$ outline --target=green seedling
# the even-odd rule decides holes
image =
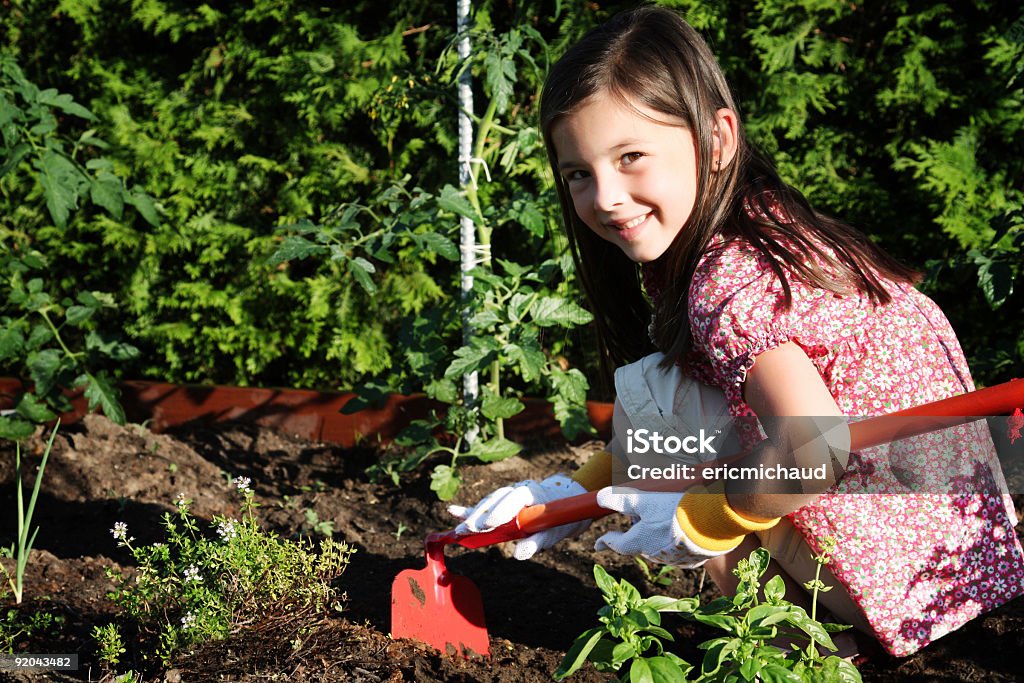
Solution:
[[[855,683],[863,680],[854,665],[836,656],[822,656],[818,648],[837,651],[830,634],[851,628],[847,626],[816,621],[817,594],[828,589],[820,579],[821,567],[827,564],[835,542],[826,542],[815,560],[818,565],[815,578],[805,584],[813,597],[811,616],[803,608],[786,600],[784,582],[780,576],[771,577],[761,589],[761,580],[769,565],[769,551],[759,547],[732,571],[740,579],[735,596],[719,598],[701,607],[696,597],[680,601],[663,595],[643,599],[633,585],[612,579],[599,565],[594,567],[595,578],[607,604],[597,613],[602,626],[586,631],[576,639],[554,676],[559,681],[575,672],[589,659],[599,671],[622,672],[617,680],[635,683],[652,680],[713,682],[738,681],[784,681],[812,683]],[[705,653],[699,669],[666,650],[661,640],[672,641],[672,637],[661,625],[661,612],[678,612],[682,617],[724,631],[724,635],[698,645]],[[773,644],[781,638],[794,642],[806,641],[808,646],[783,649]]]
[[[20,442],[16,444],[15,478],[16,494],[17,534],[14,544],[8,549],[8,553],[15,561],[15,572],[13,577],[4,569],[15,598],[16,603],[21,604],[23,593],[24,573],[39,527],[32,531],[32,520],[45,469],[60,422],[58,420],[51,433],[36,474],[33,489],[26,507],[23,495],[23,474]]]
[[[661,565],[656,571],[641,557],[634,558],[646,581],[651,584],[668,587],[675,581],[678,568],[672,565]]]

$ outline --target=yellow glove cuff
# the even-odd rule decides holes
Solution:
[[[709,551],[728,551],[735,547],[750,533],[773,528],[778,522],[779,518],[766,522],[758,522],[747,519],[736,512],[728,502],[722,483],[716,483],[709,488],[698,486],[691,489],[683,496],[676,511],[676,518],[682,530],[693,543]]]
[[[571,477],[575,481],[588,491],[594,491],[612,484],[612,453],[602,450],[593,454],[588,461],[581,466]]]

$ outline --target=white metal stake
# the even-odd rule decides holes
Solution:
[[[458,118],[459,154],[459,176],[461,188],[466,188],[473,182],[472,161],[473,131],[471,116],[473,109],[472,74],[468,64],[461,72],[458,83],[458,97],[460,105]],[[463,343],[467,345],[473,336],[470,308],[473,284],[473,278],[469,273],[475,264],[475,224],[471,219],[463,216],[460,220],[460,254],[462,317]],[[470,41],[468,32],[470,17],[470,0],[457,0],[458,57],[463,64],[470,58]],[[463,393],[466,406],[475,404],[479,395],[478,373],[474,371],[463,375]],[[465,435],[467,442],[472,443],[478,431],[475,426]]]

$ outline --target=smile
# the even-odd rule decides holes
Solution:
[[[622,229],[628,229],[633,228],[639,225],[646,220],[648,214],[645,214],[629,221],[621,226]]]
[[[615,222],[609,224],[609,227],[616,231],[617,237],[628,241],[634,239],[643,229],[648,219],[651,215],[650,212],[621,223]]]

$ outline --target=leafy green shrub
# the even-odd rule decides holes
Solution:
[[[817,593],[827,589],[820,580],[820,568],[827,563],[831,546],[814,558],[818,564],[816,577],[805,584],[812,593],[812,614],[785,600],[785,584],[780,576],[773,577],[763,587],[763,601],[759,598],[760,581],[771,560],[766,549],[758,548],[732,571],[740,579],[735,596],[719,598],[702,607],[696,598],[675,599],[658,595],[645,599],[628,581],[612,579],[600,565],[595,565],[594,576],[607,604],[597,612],[602,626],[587,630],[576,639],[554,676],[559,681],[569,676],[590,660],[600,672],[628,669],[618,680],[639,683],[643,681],[803,681],[809,683],[846,683],[862,680],[854,665],[835,656],[822,657],[817,646],[833,651],[837,650],[829,634],[851,628],[847,626],[816,621]],[[662,627],[661,613],[680,613],[683,617],[725,631],[725,635],[702,643],[698,648],[707,651],[699,669],[664,649],[662,640],[673,641],[671,634]],[[803,649],[794,645],[788,652],[771,643],[780,636],[808,643]]]
[[[343,572],[354,549],[328,538],[321,541],[317,553],[310,543],[287,541],[261,528],[255,517],[255,504],[247,478],[235,480],[242,499],[240,520],[215,516],[210,534],[204,535],[189,510],[190,501],[181,496],[176,502],[177,512],[164,514],[166,542],[136,547],[125,523],[117,522],[111,531],[120,546],[129,550],[139,566],[127,575],[112,569],[108,573],[117,585],[110,597],[130,620],[129,626],[138,633],[137,650],[144,661],[155,656],[165,665],[179,648],[213,639],[223,639],[236,630],[261,620],[288,617],[298,629],[330,612],[341,610],[344,596],[333,583]],[[113,654],[119,637],[108,629],[95,635],[104,651]]]
[[[65,411],[71,407],[62,389],[82,388],[92,410],[101,407],[110,419],[123,424],[124,414],[104,362],[127,362],[138,356],[137,349],[97,326],[103,313],[116,307],[113,297],[100,291],[76,290],[74,297],[53,294],[54,265],[32,245],[31,237],[20,226],[22,214],[41,201],[57,231],[64,229],[73,211],[86,199],[118,221],[125,217],[125,205],[131,205],[155,225],[160,221],[151,197],[137,187],[127,188],[109,160],[95,152],[106,147],[91,128],[72,141],[59,131],[59,117],[72,117],[95,123],[96,117],[66,94],[52,88],[41,89],[27,79],[15,62],[6,56],[0,59],[0,172],[0,185],[8,199],[19,203],[9,222],[0,224],[0,361],[20,378],[32,381],[32,387],[15,398],[15,415],[0,417],[0,438],[23,439],[33,432],[34,424],[55,419],[54,410]]]
[[[27,175],[0,177],[0,225],[13,225],[47,261],[54,277],[46,282],[53,300],[74,299],[80,290],[109,292],[119,307],[103,312],[145,352],[128,367],[134,374],[176,381],[355,388],[405,363],[403,341],[407,319],[456,294],[450,261],[421,262],[415,249],[405,249],[393,265],[375,264],[373,296],[352,274],[326,262],[267,265],[283,239],[276,229],[304,220],[327,225],[338,203],[365,201],[407,174],[433,196],[458,181],[453,73],[463,65],[444,55],[455,33],[454,4],[433,0],[384,4],[361,0],[330,7],[304,0],[263,0],[215,5],[170,0],[74,2],[11,0],[6,6],[0,52],[16,59],[35,82],[54,85],[97,114],[96,122],[65,112],[59,122],[76,141],[92,128],[126,188],[142,187],[159,200],[160,227],[139,220],[118,220],[104,210],[77,211],[58,230],[43,200],[25,203]],[[678,9],[706,36],[725,67],[752,136],[817,206],[862,228],[905,261],[928,270],[926,290],[938,300],[956,327],[979,381],[988,383],[1024,372],[1024,342],[1013,324],[1024,308],[1017,251],[1021,245],[1024,124],[1024,24],[1014,3],[989,3],[961,13],[948,4],[900,0],[875,9],[861,3],[819,1],[661,0]],[[518,264],[562,257],[546,162],[535,132],[536,92],[548,63],[591,26],[633,3],[523,0],[512,3],[474,2],[477,100],[495,104],[495,122],[480,148],[490,170],[502,170],[501,182],[479,183],[475,205],[489,222],[493,253]],[[549,334],[543,346],[592,378],[597,365],[586,336]],[[562,293],[579,299],[571,278]]]
[[[492,236],[510,221],[519,225],[508,226],[528,240],[540,240],[550,229],[551,207],[511,186],[512,192],[504,191],[489,169],[509,179],[527,174],[540,184],[551,186],[543,165],[521,165],[522,155],[541,150],[539,132],[520,118],[510,122],[497,118],[510,112],[513,87],[526,79],[520,73],[537,69],[531,45],[546,56],[547,46],[537,31],[527,24],[502,32],[479,27],[469,33],[479,50],[465,64],[443,52],[436,83],[452,91],[459,72],[479,70],[486,99],[483,114],[477,122],[470,183],[461,190],[447,183],[436,192],[408,186],[409,176],[385,187],[368,204],[346,202],[320,226],[307,221],[285,228],[286,236],[268,263],[272,266],[308,258],[325,260],[334,278],[350,277],[371,297],[384,288],[376,280],[412,256],[423,266],[460,260],[454,241],[460,218],[472,221],[480,251],[478,265],[467,273],[473,282],[465,297],[443,296],[441,286],[457,291],[457,273],[450,267],[446,278],[430,281],[423,298],[435,295],[437,311],[424,315],[421,303],[405,321],[400,339],[403,352],[379,379],[362,387],[362,398],[346,406],[346,412],[363,407],[390,391],[420,392],[449,405],[444,415],[416,422],[397,441],[413,453],[379,468],[394,479],[440,453],[448,460],[433,466],[431,487],[443,501],[452,498],[460,485],[459,462],[468,458],[490,463],[517,454],[520,446],[504,438],[503,421],[524,409],[518,395],[530,389],[548,395],[564,431],[570,438],[591,430],[584,406],[589,383],[581,370],[565,366],[557,344],[544,343],[545,333],[564,331],[589,323],[593,317],[576,303],[571,288],[572,262],[567,254],[525,266],[492,253]],[[478,401],[468,400],[459,391],[463,375],[475,372],[484,376]]]

